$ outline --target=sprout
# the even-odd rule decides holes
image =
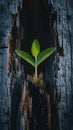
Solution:
[[[37,80],[37,69],[38,65],[39,65],[51,55],[56,49],[57,48],[53,47],[43,50],[40,54],[40,45],[37,39],[34,39],[34,40],[31,47],[31,52],[34,57],[34,58],[32,56],[25,52],[20,50],[15,49],[17,50],[15,50],[16,54],[22,58],[34,67],[35,67],[35,77]],[[35,58],[35,60],[33,59]]]

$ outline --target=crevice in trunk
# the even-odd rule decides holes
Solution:
[[[58,113],[58,103],[59,103],[61,98],[61,94],[60,92],[58,93],[56,84],[57,74],[59,67],[59,56],[64,56],[64,54],[63,43],[61,47],[59,44],[58,35],[58,33],[55,27],[54,26],[55,21],[56,23],[57,17],[57,13],[52,4],[48,4],[48,0],[44,1],[42,0],[41,2],[37,1],[32,1],[31,3],[26,1],[23,1],[23,5],[22,3],[20,7],[19,6],[19,10],[18,14],[12,15],[13,21],[13,25],[11,33],[10,31],[8,50],[9,48],[8,55],[8,75],[10,76],[11,73],[10,81],[11,87],[11,130],[16,130],[20,124],[19,124],[20,116],[18,112],[19,110],[19,106],[21,99],[22,92],[24,84],[24,79],[26,79],[27,75],[27,74],[32,75],[33,75],[34,71],[34,69],[24,61],[18,57],[15,53],[15,49],[20,49],[29,53],[31,53],[30,46],[31,48],[31,44],[35,37],[36,38],[37,38],[39,42],[41,47],[41,51],[49,47],[56,47],[57,49],[56,53],[48,60],[48,59],[38,67],[38,73],[39,75],[42,71],[44,75],[44,82],[48,81],[50,83],[45,86],[49,87],[50,86],[49,90],[50,104],[51,111],[48,114],[52,116],[51,117],[49,116],[50,120],[49,130],[55,130],[53,129],[59,130]],[[19,71],[21,75],[17,75]],[[28,130],[31,130],[30,125]],[[39,127],[37,128],[40,130],[42,129]],[[38,129],[36,128],[34,128],[34,130]],[[19,20],[19,23],[16,21]],[[42,130],[44,130],[45,130],[43,127]],[[46,129],[47,130],[49,128],[46,128]],[[28,120],[31,121],[31,119]]]

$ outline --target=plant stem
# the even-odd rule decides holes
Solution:
[[[37,78],[37,65],[35,65],[35,78]],[[37,61],[37,57],[35,57],[35,64]]]

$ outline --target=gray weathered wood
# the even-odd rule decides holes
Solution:
[[[10,97],[9,91],[10,91],[8,87],[9,85],[10,84],[6,81],[8,80],[7,74],[7,70],[8,56],[8,47],[9,31],[10,33],[12,26],[11,28],[12,24],[12,13],[16,13],[17,11],[18,4],[18,0],[14,1],[16,2],[15,7],[14,6],[13,0],[1,0],[0,3],[0,130],[8,130],[9,128],[9,105],[10,107],[9,102],[9,97],[10,99],[9,95]]]
[[[73,1],[71,0],[47,0],[52,3],[57,12],[57,20],[55,24],[55,28],[58,33],[59,44],[61,47],[63,43],[64,52],[64,56],[59,56],[59,69],[57,72],[57,89],[60,93],[61,91],[61,101],[59,104],[58,108],[59,124],[60,127],[59,130],[72,130],[73,128],[73,100],[72,102],[73,94]],[[7,71],[6,73],[7,67],[7,63],[8,51],[8,47],[7,49],[8,43],[9,33],[11,30],[13,22],[12,19],[12,15],[18,13],[18,11],[19,1],[17,0],[1,0],[0,3],[1,14],[0,15],[1,19],[0,20],[0,129],[3,130],[8,130],[9,124],[9,89],[7,85]],[[22,4],[20,4],[21,6],[22,8]],[[21,1],[23,0],[19,0]]]
[[[50,1],[54,4],[53,5],[57,11],[57,21],[56,23],[58,35],[59,40],[59,44],[61,47],[63,43],[64,51],[64,57],[59,56],[60,62],[59,61],[59,66],[60,70],[59,68],[57,75],[58,76],[57,81],[57,87],[58,91],[61,91],[61,103],[60,101],[58,112],[59,116],[59,120],[60,130],[71,130],[73,129],[73,125],[72,124],[73,120],[72,118],[73,114],[72,110],[73,106],[72,104],[73,104],[72,100],[73,94],[73,79],[72,81],[73,77],[73,54],[72,56],[73,52],[73,43],[72,45],[73,39],[73,29],[72,25],[73,21],[73,1],[69,0],[71,1],[65,0],[64,1],[58,0],[52,0]]]

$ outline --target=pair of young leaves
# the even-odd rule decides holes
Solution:
[[[53,47],[43,50],[40,54],[40,45],[37,39],[34,39],[34,40],[31,47],[31,52],[34,57],[37,58],[37,62],[36,59],[35,61],[33,57],[26,52],[19,50],[16,49],[15,51],[17,55],[24,59],[26,61],[34,67],[37,66],[49,57],[49,56],[57,49]]]

